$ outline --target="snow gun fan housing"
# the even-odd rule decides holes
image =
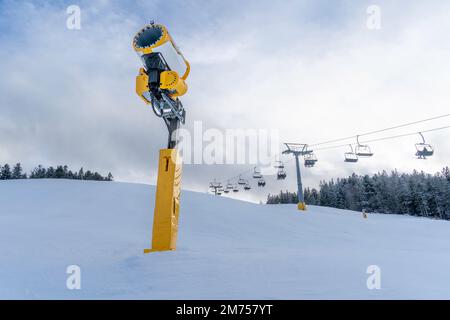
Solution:
[[[189,74],[190,70],[190,66],[177,47],[165,26],[157,24],[148,24],[136,34],[133,40],[133,48],[141,58],[144,66],[140,71],[136,81],[136,88],[137,94],[143,98],[146,103],[154,103],[154,100],[160,101],[164,101],[167,97],[174,100],[183,95],[187,92],[187,85],[185,81]]]

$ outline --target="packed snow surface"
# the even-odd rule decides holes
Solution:
[[[155,186],[127,183],[60,180],[14,180],[0,182],[0,298],[5,299],[288,299],[395,299],[450,298],[450,222],[396,215],[370,214],[368,219],[363,219],[361,213],[313,206],[305,213],[297,211],[294,205],[260,205],[206,194],[183,191],[182,196],[178,245],[177,251],[143,254],[143,249],[150,246]],[[68,290],[66,285],[68,265],[78,265],[81,269],[81,290]],[[367,286],[367,268],[371,265],[379,266],[381,273],[381,289],[369,290]]]

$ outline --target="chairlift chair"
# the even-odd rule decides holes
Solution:
[[[429,156],[431,156],[434,154],[434,150],[432,146],[425,141],[424,137],[420,131],[419,133],[420,137],[421,135],[422,141],[421,143],[417,143],[415,144],[416,152],[415,156],[416,155],[418,159],[425,159]]]
[[[210,182],[210,188],[213,189],[218,188],[222,188],[222,184],[221,183],[216,181],[216,180],[215,178],[213,182]]]
[[[247,180],[244,186],[244,190],[250,190],[251,188],[251,187],[248,181]]]
[[[235,193],[239,192],[239,189],[237,184],[236,183],[233,187],[233,192]]]
[[[226,189],[224,190],[229,190],[233,189],[233,185],[228,181],[226,185]]]
[[[211,182],[210,183],[210,188],[211,192],[213,192],[217,195],[221,195],[221,194],[223,191],[223,187],[221,183],[216,181],[216,179],[215,179]]]
[[[261,174],[260,170],[256,169],[258,168],[256,167],[255,166],[253,174],[253,178],[258,179],[262,178],[262,174]]]
[[[311,152],[312,153],[305,154],[304,157],[304,163],[305,167],[311,168],[309,167],[314,167],[314,166],[318,160],[315,154]]]
[[[240,175],[238,180],[238,184],[241,185],[245,185],[246,184],[246,180],[241,177],[241,175]]]
[[[284,180],[286,177],[286,172],[283,168],[279,168],[278,172],[277,173],[277,180]]]
[[[347,162],[354,163],[358,161],[358,157],[356,153],[353,150],[353,148],[351,144],[350,145],[351,151],[349,152],[344,153],[345,160],[343,161]]]
[[[364,145],[360,144],[359,140],[359,136],[357,136],[357,144],[355,148],[355,154],[359,157],[369,157],[373,156],[373,153],[368,145]]]
[[[278,160],[279,161],[275,161],[274,168],[280,169],[284,169],[284,165],[283,162]]]

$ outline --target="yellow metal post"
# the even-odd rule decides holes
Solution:
[[[305,211],[307,210],[307,206],[306,206],[305,202],[299,202],[297,205],[298,210]]]
[[[181,158],[176,149],[160,149],[157,183],[155,201],[152,241],[152,245],[151,249],[145,249],[143,253],[148,253],[158,251],[162,251],[175,250],[178,230],[179,208],[181,188],[180,189],[182,167],[181,164]]]

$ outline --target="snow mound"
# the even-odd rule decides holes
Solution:
[[[5,299],[288,299],[420,299],[427,298],[450,299],[450,222],[404,216],[372,214],[364,220],[360,213],[321,207],[310,207],[307,213],[298,212],[293,205],[260,205],[193,192],[183,191],[182,195],[178,249],[174,252],[143,254],[143,249],[150,246],[155,187],[147,185],[123,183],[64,180],[12,180],[0,182],[0,298]],[[68,265],[78,265],[81,269],[81,290],[67,290],[66,285]],[[381,271],[381,289],[368,290],[366,282],[369,276],[366,272],[369,265],[378,265]]]

